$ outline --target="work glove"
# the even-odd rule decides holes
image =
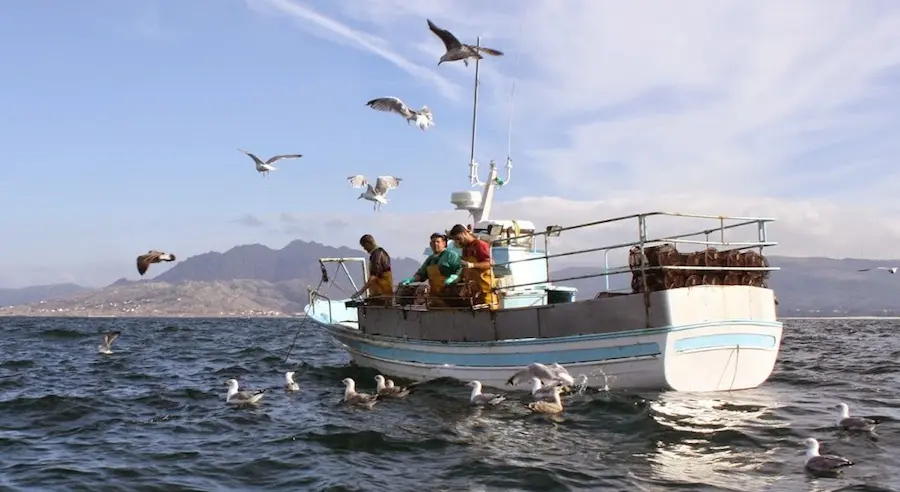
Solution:
[[[445,279],[444,284],[446,286],[451,284],[455,282],[458,278],[458,274],[452,274]]]
[[[402,286],[406,286],[410,284],[415,281],[414,278],[410,277],[412,278],[408,278],[401,280],[402,281],[398,284]]]

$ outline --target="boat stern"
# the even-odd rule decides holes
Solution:
[[[748,286],[700,286],[667,291],[674,328],[667,335],[664,354],[664,367],[666,384],[671,390],[699,392],[726,391],[754,388],[766,381],[773,371],[782,339],[782,323],[777,321],[773,290]]]

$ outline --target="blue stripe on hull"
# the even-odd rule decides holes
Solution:
[[[432,365],[448,365],[470,367],[501,366],[524,366],[533,362],[548,364],[556,362],[562,364],[590,362],[646,356],[656,356],[661,354],[658,343],[643,343],[606,347],[518,353],[456,353],[432,352],[400,348],[385,347],[342,337],[341,341],[355,351],[383,359]]]
[[[675,351],[679,352],[691,350],[733,347],[771,349],[775,347],[776,343],[776,337],[770,335],[746,333],[727,333],[725,334],[714,334],[685,338],[675,341],[674,346]]]
[[[606,333],[567,336],[548,338],[533,338],[500,340],[491,342],[452,342],[432,340],[408,339],[377,335],[362,335],[372,339],[387,343],[406,342],[412,342],[418,345],[431,346],[470,348],[476,347],[481,348],[500,346],[520,346],[524,347],[545,346],[550,343],[562,343],[596,341],[641,336],[666,334],[702,328],[713,327],[723,329],[736,329],[740,327],[744,329],[764,328],[781,330],[783,326],[782,322],[752,319],[729,319],[687,324],[625,330]],[[340,332],[350,330],[355,333],[360,333],[357,329],[327,322],[327,315],[323,316],[308,314],[309,318],[323,326],[336,336],[343,338]]]

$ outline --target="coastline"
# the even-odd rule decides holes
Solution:
[[[306,318],[305,313],[242,313],[238,312],[228,313],[202,313],[198,312],[190,313],[98,313],[72,312],[16,312],[9,310],[0,310],[0,318],[224,318],[283,318],[287,319]]]

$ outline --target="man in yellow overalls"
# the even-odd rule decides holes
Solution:
[[[372,235],[367,234],[360,237],[360,244],[369,255],[369,262],[368,269],[369,277],[364,286],[350,298],[357,298],[369,289],[369,294],[366,299],[368,305],[390,305],[393,298],[393,282],[390,256],[385,250],[377,245]]]
[[[448,305],[443,298],[445,287],[456,281],[462,269],[460,257],[456,252],[447,248],[447,237],[439,233],[433,233],[430,238],[430,246],[433,252],[423,263],[419,270],[411,277],[401,281],[400,286],[406,286],[413,282],[421,282],[427,279],[429,284],[429,307],[444,307]]]
[[[476,237],[463,224],[457,224],[450,230],[449,237],[462,248],[463,272],[463,278],[468,282],[474,282],[477,287],[478,292],[475,297],[476,303],[487,304],[492,310],[497,309],[499,305],[496,293],[492,291],[494,282],[493,269],[490,250],[490,244]]]

